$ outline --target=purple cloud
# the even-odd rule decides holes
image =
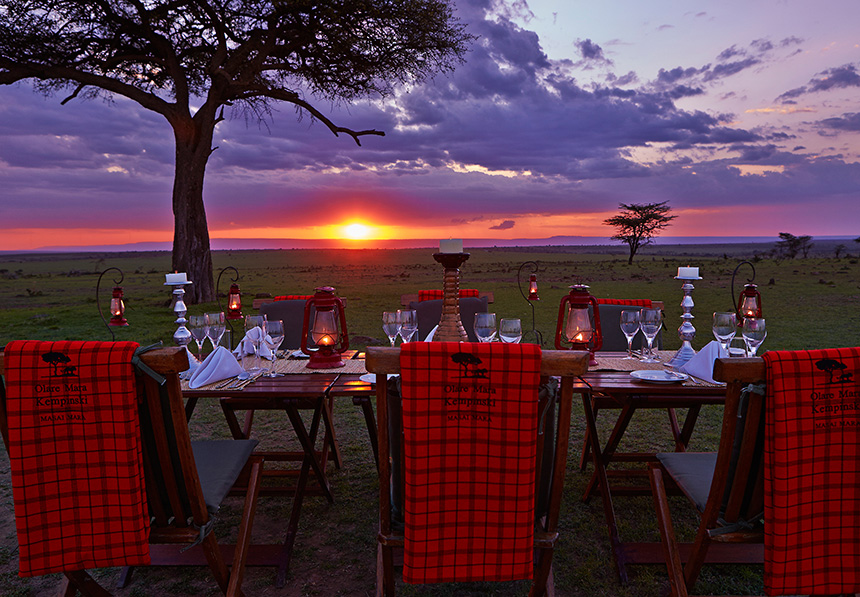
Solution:
[[[837,117],[824,119],[818,122],[819,125],[826,128],[847,131],[860,131],[860,113],[846,113],[841,117]]]
[[[836,89],[854,87],[860,87],[860,74],[854,64],[849,63],[841,66],[825,70],[817,74],[805,85],[789,90],[777,97],[777,101],[781,101],[784,103],[789,103],[789,101],[806,94],[821,91],[827,91],[831,89]]]
[[[515,224],[515,220],[505,220],[497,225],[488,227],[491,230],[508,230],[514,228]]]

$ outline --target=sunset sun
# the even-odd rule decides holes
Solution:
[[[360,223],[351,223],[344,226],[342,230],[345,238],[356,240],[361,240],[369,238],[372,233],[372,229],[367,225]]]

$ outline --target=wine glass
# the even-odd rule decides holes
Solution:
[[[188,328],[198,347],[198,360],[202,362],[202,348],[207,336],[207,324],[205,315],[190,315],[188,318]]]
[[[520,343],[522,336],[522,328],[520,319],[512,318],[504,318],[500,320],[499,327],[499,336],[502,342],[507,343]]]
[[[398,315],[398,312],[383,312],[383,329],[390,341],[391,347],[395,346],[395,339],[400,331],[400,323]]]
[[[205,314],[207,329],[207,335],[212,345],[213,350],[217,349],[226,330],[226,321],[224,312],[212,312]]]
[[[766,327],[764,318],[758,318],[746,317],[743,322],[742,335],[747,348],[749,357],[755,357],[759,347],[763,342],[767,335]]]
[[[268,373],[263,376],[268,377],[279,377],[285,375],[282,373],[276,373],[274,370],[274,365],[277,358],[277,351],[284,339],[284,330],[283,321],[279,320],[268,321],[268,319],[265,324],[265,334],[263,341],[268,349],[272,351],[272,358]]]
[[[737,321],[735,312],[714,312],[713,319],[712,331],[715,337],[725,349],[727,355],[729,352],[729,346],[737,331]]]
[[[642,362],[661,362],[653,352],[653,342],[662,325],[662,311],[657,309],[642,308],[640,312],[639,320],[640,328],[647,341],[647,346],[648,356],[643,355]]]
[[[254,355],[251,368],[246,370],[249,375],[254,375],[262,372],[260,357],[260,348],[262,339],[266,333],[266,315],[247,315],[245,318],[245,337],[251,342],[254,351]]]
[[[628,344],[627,356],[623,359],[635,359],[632,348],[632,342],[637,333],[639,332],[640,326],[639,320],[640,312],[636,310],[623,310],[620,314],[620,328],[627,340]]]
[[[416,334],[418,329],[417,314],[416,310],[398,310],[400,326],[399,332],[403,343],[410,342],[412,337]]]
[[[496,313],[476,313],[474,321],[474,331],[480,343],[481,342],[491,342],[495,339],[496,333]]]

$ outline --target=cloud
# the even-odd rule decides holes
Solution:
[[[860,131],[860,113],[846,113],[841,117],[837,117],[824,119],[818,122],[819,126],[826,128],[844,131]]]
[[[805,85],[787,91],[777,97],[776,101],[781,101],[785,103],[807,94],[834,89],[839,89],[853,87],[860,87],[860,75],[855,64],[849,63],[840,66],[825,70],[817,74]]]
[[[491,230],[507,230],[512,229],[515,225],[515,220],[505,220],[497,225],[488,227]]]
[[[601,47],[595,43],[590,39],[577,40],[573,43],[582,57],[582,62],[577,64],[590,67],[596,64],[599,65],[609,66],[614,65],[612,61],[606,58]]]

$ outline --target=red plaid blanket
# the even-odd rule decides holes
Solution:
[[[541,350],[536,345],[491,343],[415,342],[401,346],[402,401],[405,456],[405,520],[404,581],[410,583],[524,579],[533,575],[533,551],[537,409]]]
[[[767,402],[765,448],[765,589],[768,595],[857,593],[860,589],[860,347],[809,351],[769,351],[763,355],[767,368]]]
[[[653,302],[649,299],[621,299],[601,298],[597,299],[598,304],[632,306],[637,306],[645,308],[651,308]]]
[[[148,528],[149,524],[142,469],[142,457],[132,356],[139,344],[131,342],[59,342],[13,341],[4,348],[10,459],[17,532],[20,550],[19,575],[25,576],[102,567],[149,564]]]
[[[419,290],[419,302],[430,300],[443,299],[443,291],[439,289],[432,289],[430,290]],[[459,289],[459,298],[475,297],[479,297],[479,291],[476,289]]]
[[[312,295],[280,295],[274,297],[273,301],[294,300],[306,300],[314,297]]]

